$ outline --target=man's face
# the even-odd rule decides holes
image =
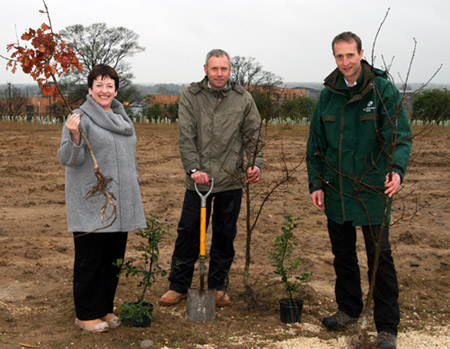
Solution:
[[[356,42],[353,40],[349,42],[345,41],[339,41],[334,44],[334,54],[335,60],[339,70],[344,76],[349,83],[352,84],[357,80],[361,72],[361,62],[363,55],[363,50],[361,49],[360,53],[358,53],[357,46]]]
[[[204,70],[206,75],[208,76],[210,87],[215,90],[220,90],[224,88],[227,84],[229,77],[231,69],[230,62],[228,58],[224,55],[219,57],[213,56],[208,59],[207,64],[204,65]]]

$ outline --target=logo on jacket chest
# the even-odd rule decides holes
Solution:
[[[372,111],[377,109],[372,100],[371,100],[366,104],[368,105],[364,108],[363,109],[364,112],[369,113]]]

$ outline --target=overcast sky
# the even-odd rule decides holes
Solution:
[[[218,0],[111,0],[107,1],[89,0],[46,0],[50,13],[54,30],[58,32],[68,25],[81,24],[85,26],[104,21],[108,27],[123,26],[139,34],[139,43],[146,50],[126,60],[131,64],[136,83],[187,83],[200,80],[203,76],[203,66],[205,54],[212,48],[223,48],[232,56],[254,57],[265,69],[282,77],[285,82],[321,82],[335,67],[330,44],[335,35],[348,30],[355,32],[362,38],[366,58],[371,62],[373,39],[389,7],[390,12],[378,38],[375,50],[375,65],[380,66],[394,57],[391,73],[397,83],[406,77],[414,46],[414,37],[417,41],[417,49],[408,82],[426,82],[443,63],[443,68],[433,80],[434,83],[450,83],[450,0],[349,0],[345,1],[331,0]],[[35,28],[48,19],[38,11],[44,8],[42,0],[24,0],[7,2],[2,0],[0,50],[0,54],[7,55],[6,45],[16,40],[16,31],[19,36],[30,27]],[[32,83],[32,79],[19,72],[13,74],[5,69],[5,61],[0,61],[0,83]]]

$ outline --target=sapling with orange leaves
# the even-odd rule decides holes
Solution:
[[[20,37],[26,43],[22,45],[18,42],[7,45],[7,50],[12,53],[9,58],[1,56],[7,60],[7,69],[11,69],[14,74],[19,66],[24,73],[32,77],[38,84],[44,96],[48,96],[52,95],[59,98],[70,114],[72,110],[61,90],[57,80],[60,76],[77,70],[81,72],[83,68],[78,59],[76,53],[62,38],[59,34],[53,32],[50,15],[45,1],[43,0],[45,11],[40,9],[40,13],[47,14],[48,23],[43,23],[39,28],[35,29],[31,28]],[[105,196],[105,201],[101,209],[101,221],[103,223],[106,210],[108,205],[112,205],[112,211],[111,216],[106,218],[111,220],[107,227],[111,226],[114,222],[117,216],[114,194],[108,191],[108,185],[113,179],[105,177],[99,167],[96,157],[84,131],[80,126],[79,131],[90,153],[93,163],[93,168],[97,181],[93,188],[86,194],[86,199],[95,194],[99,193]],[[27,46],[27,42],[32,46]]]

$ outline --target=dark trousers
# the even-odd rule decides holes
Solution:
[[[352,226],[352,222],[346,222],[342,225],[328,219],[328,229],[334,256],[334,266],[336,274],[335,294],[339,309],[352,317],[359,317],[363,308],[362,293],[360,281],[360,273],[356,250],[356,229]],[[374,293],[374,320],[378,332],[385,331],[396,335],[400,318],[398,299],[399,292],[396,272],[389,244],[389,231],[387,226],[382,235],[381,250],[378,270],[376,275]],[[368,277],[370,283],[375,252],[375,242],[379,240],[380,226],[362,226],[368,262]]]
[[[73,287],[76,315],[79,320],[91,320],[103,317],[107,314],[113,312],[113,304],[116,290],[119,278],[118,275],[120,269],[112,264],[120,258],[123,259],[124,257],[128,233],[121,233],[74,233],[75,254],[74,269],[74,278]]]
[[[208,289],[225,290],[228,284],[228,275],[235,253],[233,242],[237,232],[237,221],[240,209],[242,194],[242,189],[234,190],[211,194],[207,200],[207,227],[210,218],[212,205],[212,239],[209,258]],[[191,284],[195,263],[199,257],[200,239],[200,199],[197,193],[186,189],[181,217],[177,229],[178,234],[172,258],[172,267],[169,277],[170,289],[182,293],[186,293]]]

